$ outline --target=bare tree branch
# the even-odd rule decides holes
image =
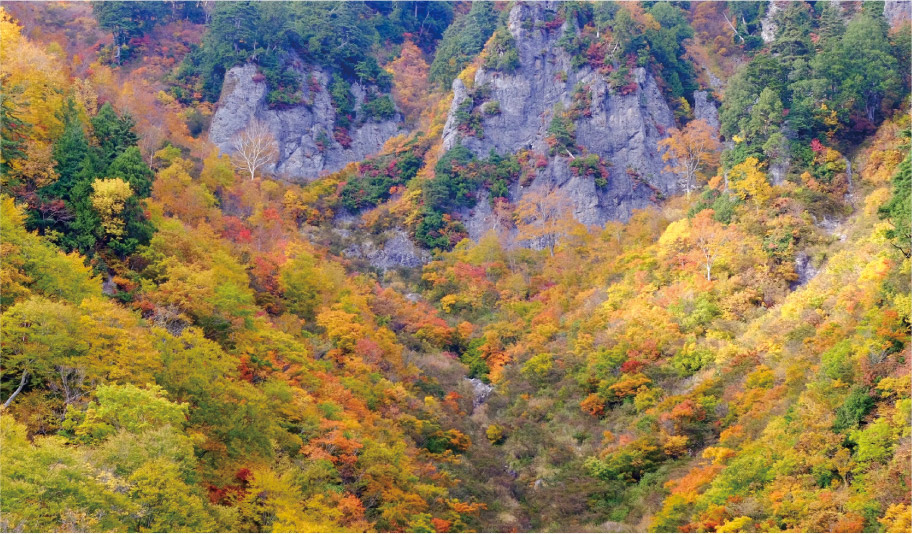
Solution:
[[[265,123],[259,120],[253,120],[246,129],[235,136],[232,141],[234,152],[232,160],[236,168],[240,171],[249,174],[251,181],[255,178],[257,172],[276,162],[278,155],[278,144]]]

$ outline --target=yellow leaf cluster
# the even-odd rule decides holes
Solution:
[[[91,199],[94,208],[100,216],[105,230],[110,236],[123,236],[125,222],[120,216],[128,199],[132,196],[133,192],[129,184],[120,178],[111,178],[107,179],[97,179],[92,183],[93,193]]]

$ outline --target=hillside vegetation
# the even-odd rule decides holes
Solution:
[[[508,78],[519,62],[509,23],[515,3],[405,2],[296,3],[23,3],[0,7],[0,187],[0,531],[297,532],[399,531],[908,532],[912,526],[912,383],[910,372],[912,245],[909,18],[890,25],[881,2],[792,2],[771,14],[769,2],[554,3],[550,20],[521,31],[565,31],[561,44],[576,67],[607,79],[611,96],[627,96],[638,68],[653,77],[676,122],[650,150],[663,154],[681,194],[654,196],[628,219],[587,228],[560,194],[512,194],[558,158],[602,188],[623,170],[574,143],[575,124],[590,110],[592,96],[584,86],[546,122],[550,154],[528,149],[479,157],[463,146],[442,149],[447,116],[467,136],[500,111],[471,83],[480,68]],[[328,89],[336,114],[336,140],[354,120],[354,95],[363,86],[367,113],[402,114],[403,128],[378,154],[306,183],[290,183],[219,151],[206,136],[227,70],[249,61],[267,86],[267,110],[309,105],[304,95]],[[382,268],[360,250],[395,241],[405,235],[424,260],[419,267]],[[469,240],[463,217],[480,206],[495,214],[484,238]],[[719,107],[718,127],[695,117],[697,89]],[[472,91],[467,106],[450,110],[456,78]],[[300,65],[324,69],[331,84],[320,90]]]

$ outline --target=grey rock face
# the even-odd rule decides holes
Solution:
[[[550,160],[549,165],[541,170],[535,180],[528,186],[524,187],[517,183],[513,184],[510,190],[511,198],[518,199],[532,191],[546,195],[551,191],[557,191],[566,197],[570,204],[570,211],[577,221],[588,226],[600,227],[613,220],[628,220],[636,209],[643,209],[658,201],[660,191],[632,173],[612,171],[607,187],[597,187],[592,177],[574,175],[569,166],[569,159],[555,156]],[[471,239],[478,240],[491,230],[502,224],[495,215],[486,196],[473,209],[462,211],[461,217]],[[516,230],[506,227],[505,235],[511,240],[516,239]],[[539,249],[543,247],[543,243],[521,243],[532,248]]]
[[[805,285],[819,272],[819,268],[814,266],[812,259],[806,252],[802,251],[795,256],[795,270],[798,275],[798,279],[790,285],[792,290]]]
[[[516,42],[521,66],[512,74],[479,69],[474,79],[474,88],[489,87],[490,95],[484,100],[498,103],[501,113],[483,117],[483,138],[459,132],[456,113],[463,101],[470,97],[470,91],[458,78],[453,85],[454,97],[443,135],[443,148],[448,149],[461,144],[480,157],[487,157],[492,149],[499,154],[510,154],[525,149],[548,154],[547,133],[557,103],[569,110],[578,84],[588,87],[591,97],[590,115],[576,121],[576,143],[610,163],[607,187],[596,187],[593,178],[574,175],[569,169],[570,156],[553,156],[528,187],[513,186],[510,200],[517,203],[528,190],[557,190],[573,202],[572,212],[579,221],[588,225],[601,225],[610,220],[627,220],[634,209],[646,207],[657,195],[677,192],[675,176],[663,170],[666,166],[657,144],[674,125],[674,117],[654,78],[640,67],[631,74],[636,86],[627,96],[611,89],[604,75],[587,67],[573,68],[570,57],[557,43],[569,26],[567,21],[562,28],[549,31],[535,25],[557,9],[557,2],[516,4],[510,12],[508,27]],[[471,238],[478,238],[497,224],[486,199],[480,199],[477,208],[462,214]]]
[[[292,181],[307,181],[318,177],[321,173],[337,171],[350,162],[361,160],[379,151],[386,140],[398,133],[401,123],[401,116],[382,122],[367,122],[357,128],[348,130],[352,141],[349,148],[345,148],[333,138],[333,128],[336,115],[328,92],[329,76],[320,69],[300,70],[299,73],[303,80],[304,104],[282,109],[269,109],[265,101],[267,90],[265,81],[256,81],[256,65],[248,64],[230,69],[226,74],[221,96],[210,127],[210,140],[226,153],[232,153],[232,138],[254,119],[264,120],[279,144],[279,156],[277,163],[269,171],[278,176]],[[364,97],[364,89],[354,83],[352,89],[358,112]],[[312,75],[320,89],[312,92],[307,82]]]
[[[907,21],[912,20],[912,4],[907,0],[886,0],[884,6],[884,15],[889,24],[892,26],[899,22],[904,20]]]
[[[346,257],[364,261],[372,267],[384,271],[402,268],[416,268],[422,266],[430,260],[430,253],[417,247],[411,240],[407,232],[400,228],[393,229],[381,236],[374,236],[361,231],[353,232],[351,228],[357,228],[358,221],[350,221],[331,230],[349,245],[341,252]]]
[[[717,106],[709,100],[707,91],[694,91],[694,106],[693,110],[695,119],[699,120],[703,120],[718,132],[720,124]]]
[[[473,393],[473,408],[477,408],[483,404],[494,391],[494,387],[481,381],[480,379],[474,378],[468,378],[467,380],[472,387]]]
[[[761,37],[765,43],[769,43],[775,40],[778,27],[776,21],[776,14],[783,9],[783,8],[779,0],[770,0],[765,14],[761,21]]]
[[[379,247],[368,243],[363,243],[360,252],[372,266],[383,271],[400,268],[418,268],[429,261],[430,255],[427,251],[419,249],[410,239],[405,230],[394,230],[391,237]]]

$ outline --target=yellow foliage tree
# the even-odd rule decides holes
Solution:
[[[192,168],[192,163],[181,158],[175,158],[169,166],[158,172],[153,187],[153,198],[161,204],[165,215],[176,217],[185,222],[196,223],[205,218],[216,204],[216,200],[205,185],[193,180],[189,173]]]
[[[13,179],[30,191],[49,185],[58,180],[58,175],[55,170],[56,162],[53,157],[52,146],[48,143],[35,140],[28,140],[25,151],[25,158],[14,160],[11,172]]]
[[[97,179],[92,183],[93,193],[91,199],[93,207],[99,214],[106,232],[113,236],[121,236],[124,231],[125,221],[120,217],[127,200],[134,194],[128,183],[120,178],[110,178],[108,179]]]
[[[2,81],[4,93],[8,96],[17,110],[21,110],[20,118],[32,126],[32,136],[43,141],[48,141],[58,136],[62,131],[62,124],[57,114],[63,103],[66,96],[67,79],[63,67],[58,59],[27,39],[22,34],[22,27],[0,8],[0,77]]]
[[[761,165],[756,157],[749,157],[743,162],[732,168],[729,176],[732,190],[742,199],[750,199],[758,213],[760,209],[772,196],[773,192],[765,174],[761,171],[762,163]]]
[[[706,281],[712,281],[712,267],[720,257],[726,245],[730,240],[730,234],[725,227],[713,219],[714,210],[708,209],[702,211],[695,216],[691,222],[691,237],[702,258],[706,271]]]

